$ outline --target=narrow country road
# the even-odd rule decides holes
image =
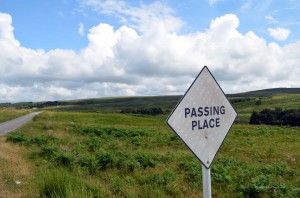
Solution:
[[[39,114],[43,112],[41,111],[39,112],[34,112],[18,118],[11,120],[6,122],[0,123],[0,136],[2,136],[17,129],[23,125],[24,124],[33,119],[33,117],[34,117]]]

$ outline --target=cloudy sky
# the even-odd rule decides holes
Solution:
[[[134,95],[160,95],[183,94],[203,67],[206,64],[226,93],[235,93],[274,87],[300,87],[300,0],[184,0],[141,1],[101,0],[0,0],[0,102],[38,101]]]

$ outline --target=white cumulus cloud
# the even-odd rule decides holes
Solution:
[[[299,87],[300,65],[300,41],[282,46],[273,42],[269,43],[263,38],[250,31],[244,34],[238,31],[240,22],[238,17],[231,13],[212,20],[210,26],[205,30],[187,34],[180,34],[176,21],[172,14],[164,11],[165,17],[161,20],[151,15],[155,19],[148,29],[143,29],[143,22],[139,23],[138,28],[129,24],[116,28],[108,24],[101,23],[90,29],[87,34],[88,45],[79,51],[63,49],[55,49],[48,51],[25,48],[14,38],[12,19],[9,14],[0,13],[0,102],[38,101],[113,96],[136,95],[152,95],[183,94],[205,64],[207,65],[226,93],[232,93],[272,87]],[[116,7],[109,12],[115,12]],[[135,12],[141,12],[141,7]],[[149,25],[152,20],[146,21]],[[169,24],[168,19],[172,20]]]
[[[276,27],[278,28],[268,28],[268,33],[269,31],[270,36],[277,40],[282,41],[286,40],[288,37],[290,33],[290,30],[288,29],[282,28]]]

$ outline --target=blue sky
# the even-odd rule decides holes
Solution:
[[[176,1],[172,0],[152,1],[86,0],[0,0],[0,43],[2,51],[0,55],[0,90],[1,102],[52,100],[127,95],[152,95],[183,94],[194,78],[204,65],[208,65],[226,93],[233,93],[273,87],[299,87],[300,25],[300,1],[294,0],[196,0]]]
[[[13,24],[15,28],[15,37],[26,47],[36,49],[41,48],[47,50],[58,48],[80,50],[88,44],[88,40],[83,36],[78,33],[79,23],[83,24],[84,28],[84,35],[86,35],[91,27],[98,25],[100,23],[107,23],[117,28],[125,24],[119,19],[121,18],[108,14],[101,14],[94,9],[83,4],[82,1],[70,0],[30,0],[26,1],[20,0],[0,0],[0,12],[9,13],[13,18]],[[289,29],[291,32],[287,39],[278,43],[282,45],[299,39],[300,31],[300,2],[293,0],[284,1],[280,0],[275,1],[269,0],[265,1],[255,0],[238,1],[234,0],[229,0],[217,1],[211,3],[207,0],[190,0],[182,1],[164,0],[163,3],[170,7],[173,11],[174,16],[178,17],[185,23],[180,32],[183,34],[197,32],[208,28],[211,21],[217,17],[230,13],[236,14],[240,20],[240,25],[238,29],[243,33],[250,31],[254,31],[257,35],[262,36],[270,42],[275,40],[270,36],[267,29],[278,27]],[[150,5],[154,1],[123,1],[130,6]]]

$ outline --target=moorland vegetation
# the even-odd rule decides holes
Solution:
[[[29,123],[12,133],[0,138],[0,178],[0,197],[111,197],[202,197],[202,187],[201,164],[171,130],[167,126],[165,122],[168,114],[176,104],[180,97],[144,97],[104,99],[101,103],[96,103],[83,105],[67,104],[43,107],[44,112],[36,117]],[[214,197],[300,197],[300,129],[296,126],[279,126],[267,125],[263,123],[250,125],[249,122],[253,111],[261,112],[265,109],[273,109],[281,107],[281,112],[299,108],[300,100],[300,93],[287,93],[269,91],[263,92],[228,96],[239,114],[231,130],[220,149],[211,168],[212,184],[212,193]],[[160,107],[164,114],[151,115],[130,111],[143,108],[148,109]],[[6,110],[0,110],[9,114],[11,118],[24,114],[24,110]],[[127,112],[120,113],[122,109],[131,109]],[[94,102],[102,99],[93,99]],[[260,104],[255,103],[260,100]]]

